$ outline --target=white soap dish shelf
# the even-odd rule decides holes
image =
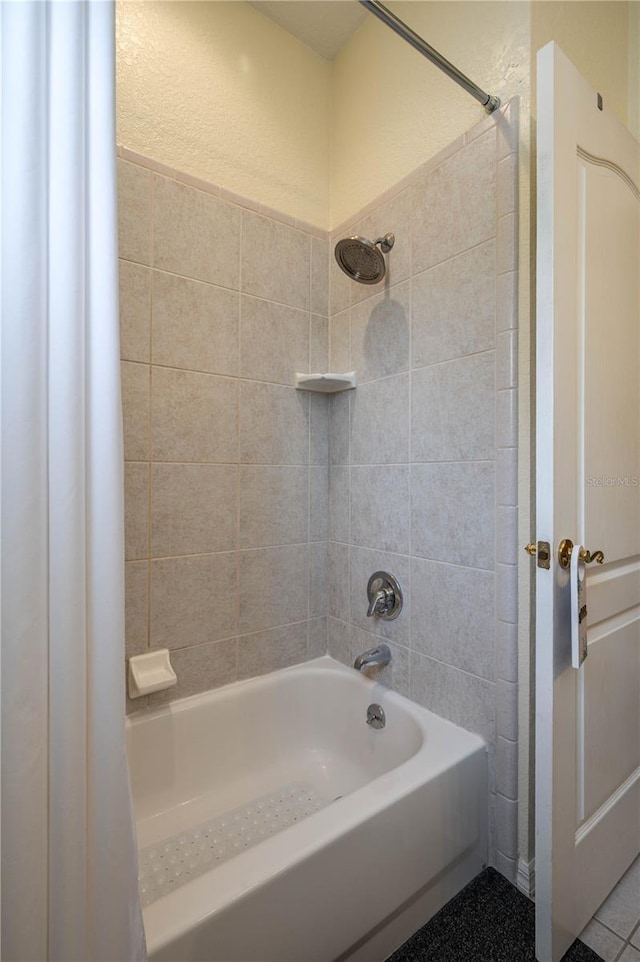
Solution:
[[[320,393],[337,393],[342,391],[351,390],[356,388],[356,372],[352,371],[344,374],[336,373],[330,373],[296,374],[296,388],[300,390],[312,391]]]

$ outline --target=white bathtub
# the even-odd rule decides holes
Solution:
[[[479,871],[486,860],[487,760],[483,741],[326,656],[305,664],[189,698],[128,719],[128,750],[141,861],[146,876],[144,900],[166,891],[143,908],[151,962],[326,962],[342,958],[364,962],[382,961]],[[373,702],[383,705],[387,726],[377,731],[366,724],[366,709]]]

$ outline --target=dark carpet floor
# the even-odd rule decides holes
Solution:
[[[497,872],[490,868],[484,871],[390,957],[386,962],[535,962],[534,945],[534,904]],[[577,939],[564,957],[563,962],[602,962],[599,956]]]

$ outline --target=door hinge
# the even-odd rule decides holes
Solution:
[[[536,543],[530,543],[525,546],[524,550],[532,557],[537,557],[537,564],[539,568],[550,569],[550,543],[545,541],[539,541]]]

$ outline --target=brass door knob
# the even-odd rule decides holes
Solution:
[[[580,558],[586,565],[595,562],[599,564],[603,564],[605,559],[603,552],[599,549],[592,553],[587,550],[588,549],[583,548],[580,553]]]
[[[560,565],[564,570],[570,567],[572,551],[574,547],[573,542],[569,539],[563,539],[560,543],[558,550],[558,560]],[[603,564],[605,560],[603,552],[599,549],[591,553],[587,548],[582,548],[580,552],[580,559],[583,563],[588,564],[594,563]]]

